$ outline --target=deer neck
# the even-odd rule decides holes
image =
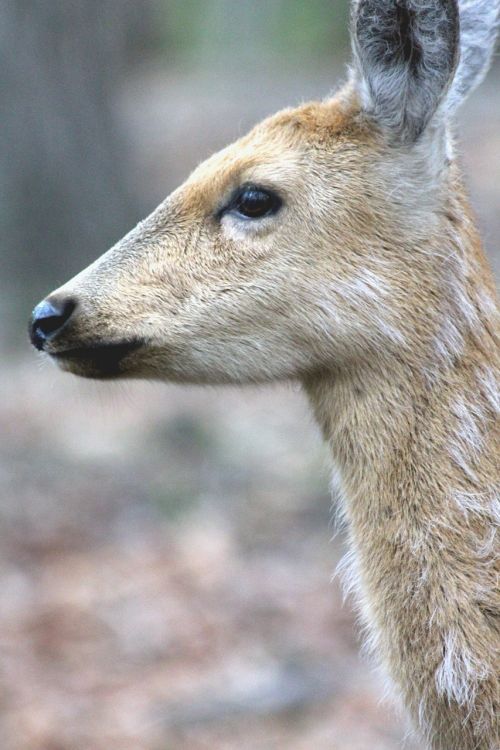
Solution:
[[[474,331],[465,314],[451,321],[463,346],[444,360],[420,348],[421,356],[362,367],[348,373],[321,373],[303,384],[332,452],[335,467],[334,479],[347,529],[350,549],[346,583],[355,590],[373,647],[402,691],[409,710],[433,732],[440,725],[456,743],[441,747],[480,747],[480,729],[468,725],[479,693],[487,691],[479,714],[494,717],[495,677],[500,666],[494,658],[500,604],[495,569],[495,523],[498,519],[498,466],[499,444],[498,344],[495,338],[494,304],[484,304],[492,296],[489,280],[461,288],[462,302],[475,311]],[[470,745],[463,740],[469,730]]]

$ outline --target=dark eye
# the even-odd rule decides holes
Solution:
[[[268,190],[255,186],[250,185],[243,188],[235,198],[230,207],[231,210],[246,218],[253,219],[261,218],[276,213],[282,205],[281,199],[274,193]]]

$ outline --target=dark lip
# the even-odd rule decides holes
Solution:
[[[111,375],[120,373],[119,366],[122,360],[129,354],[144,345],[145,342],[141,339],[134,339],[115,342],[103,342],[93,343],[83,346],[75,347],[48,353],[56,359],[67,360],[89,366],[92,370],[104,375]]]

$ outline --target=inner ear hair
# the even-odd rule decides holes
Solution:
[[[393,138],[401,142],[414,142],[423,133],[446,93],[452,80],[459,59],[459,14],[457,0],[359,0],[354,4],[352,34],[355,59],[355,74],[364,109],[384,128],[388,130]]]

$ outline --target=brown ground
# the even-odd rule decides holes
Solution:
[[[300,392],[292,387],[256,391],[183,389],[135,384],[125,387],[99,386],[69,378],[48,365],[38,368],[34,358],[3,372],[1,465],[0,586],[0,663],[3,688],[0,728],[3,750],[135,750],[225,748],[355,749],[390,750],[398,747],[404,730],[387,705],[380,705],[382,685],[359,659],[352,611],[342,604],[338,582],[330,579],[340,553],[340,540],[332,543],[325,454]]]

